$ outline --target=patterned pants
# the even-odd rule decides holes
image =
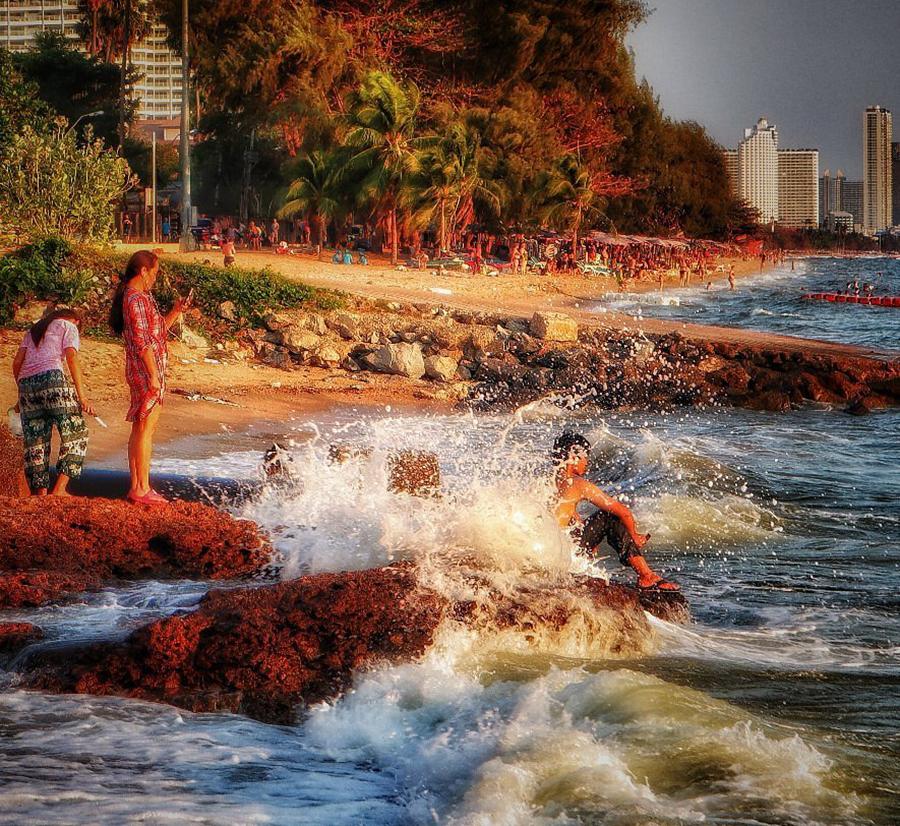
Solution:
[[[88,432],[74,388],[61,371],[54,370],[23,379],[19,383],[19,397],[25,449],[25,473],[32,491],[49,487],[49,468],[52,430],[54,423],[60,433],[61,443],[57,465],[57,472],[75,478],[80,476],[88,442]]]

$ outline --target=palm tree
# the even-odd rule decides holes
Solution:
[[[574,154],[567,154],[558,160],[551,169],[538,176],[536,184],[536,197],[538,205],[538,214],[542,221],[556,225],[569,231],[572,237],[573,255],[577,255],[580,228],[599,213],[600,202],[604,197],[618,193],[625,185],[605,171],[594,172]]]
[[[416,128],[420,97],[416,86],[400,84],[389,73],[374,71],[366,75],[357,91],[350,96],[348,118],[350,128],[345,141],[351,153],[347,169],[352,173],[358,171],[361,175],[359,199],[374,201],[387,215],[392,265],[398,262],[399,242],[397,211],[401,204],[403,187],[410,177],[420,170],[421,153],[433,140],[416,136]]]
[[[458,222],[471,220],[476,199],[489,204],[494,211],[499,210],[499,199],[493,189],[480,177],[478,159],[481,137],[458,120],[448,127],[445,135],[431,147],[422,153],[422,183],[419,190],[420,210],[429,222],[436,221],[438,225],[440,251],[448,249],[448,239],[455,238]]]
[[[315,226],[319,250],[324,245],[326,221],[337,217],[342,211],[343,206],[339,188],[342,164],[336,154],[317,150],[296,160],[294,170],[295,176],[288,187],[283,205],[278,211],[278,217],[293,217],[302,214]]]

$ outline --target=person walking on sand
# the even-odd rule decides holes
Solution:
[[[224,266],[227,267],[232,266],[235,262],[235,254],[236,256],[235,243],[231,231],[229,230],[225,238],[220,244],[220,248],[224,257]]]
[[[94,408],[85,397],[82,374],[78,358],[80,317],[73,309],[59,308],[48,313],[26,333],[13,361],[13,374],[18,386],[19,398],[18,406],[21,418],[24,442],[24,465],[29,488],[33,495],[47,495],[49,486],[49,466],[52,430],[55,424],[61,440],[57,463],[58,474],[50,494],[65,497],[69,480],[80,476],[88,444],[88,433],[83,414],[95,415]],[[63,366],[65,362],[72,381],[67,380]]]
[[[190,305],[192,296],[177,299],[172,309],[165,316],[161,313],[151,292],[158,275],[159,266],[158,255],[142,249],[129,259],[124,276],[115,293],[110,314],[110,325],[115,334],[123,336],[125,344],[125,374],[132,401],[125,419],[133,424],[128,444],[128,454],[131,483],[126,499],[137,504],[159,504],[167,501],[150,487],[149,476],[154,432],[160,415],[166,389],[167,335],[169,329]]]
[[[735,289],[735,270],[733,264],[729,266],[728,277],[729,289],[734,292]]]
[[[651,535],[638,533],[633,514],[624,504],[612,498],[584,477],[587,471],[590,444],[584,436],[568,431],[561,434],[554,442],[552,454],[556,466],[555,483],[558,499],[554,510],[559,526],[568,532],[588,556],[595,556],[604,539],[615,550],[622,565],[633,568],[638,576],[638,589],[669,592],[681,590],[679,586],[655,573],[649,566],[642,552]],[[593,505],[597,510],[586,519],[582,519],[577,509],[582,501]]]

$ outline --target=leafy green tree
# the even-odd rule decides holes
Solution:
[[[53,111],[73,123],[81,116],[100,111],[104,114],[89,120],[96,134],[110,144],[116,143],[118,125],[120,72],[119,68],[98,58],[85,55],[60,33],[45,32],[38,35],[30,49],[15,55],[13,60],[24,78],[34,84],[39,97]],[[127,123],[134,119],[136,105],[134,101],[126,100],[125,118]],[[137,77],[132,73],[128,81],[130,86]]]
[[[629,187],[630,183],[620,182],[604,171],[593,171],[574,154],[568,154],[560,159],[553,167],[538,178],[536,192],[539,217],[553,226],[565,228],[572,236],[573,251],[577,251],[580,232],[583,226],[593,220],[600,212],[603,199],[612,194],[618,194]]]
[[[16,65],[13,54],[4,49],[0,49],[0,155],[15,135],[28,125],[38,131],[47,127],[52,116],[51,108],[38,96],[38,86],[33,82],[26,79]]]
[[[480,137],[461,120],[457,120],[448,125],[437,142],[422,153],[421,174],[413,180],[413,196],[418,202],[417,211],[427,223],[437,223],[439,247],[442,251],[449,249],[451,239],[455,238],[459,227],[470,223],[474,219],[476,202],[495,216],[499,211],[500,199],[495,187],[481,177],[479,166]]]
[[[279,217],[294,217],[300,214],[307,218],[316,229],[316,243],[323,247],[325,243],[325,230],[327,221],[336,218],[345,211],[340,189],[340,178],[342,162],[337,154],[316,151],[294,161],[294,176],[288,188],[285,201],[278,213]]]
[[[0,160],[0,211],[6,223],[21,239],[52,235],[76,241],[107,241],[114,235],[113,204],[134,182],[127,162],[106,148],[102,140],[94,139],[90,127],[85,128],[84,143],[79,143],[73,130],[61,119],[54,128],[40,133],[28,125],[13,137]]]
[[[346,143],[351,153],[348,165],[350,169],[361,173],[360,198],[377,204],[387,217],[392,264],[397,264],[399,252],[399,234],[397,216],[404,184],[420,170],[421,150],[426,149],[433,141],[417,134],[420,97],[415,85],[398,83],[389,73],[375,71],[368,74],[363,80],[358,90],[351,95],[348,116],[350,128],[346,138]]]
[[[146,186],[152,186],[152,144],[145,139],[127,138],[122,148],[121,154],[127,160],[129,167],[133,170],[140,182]],[[178,147],[172,143],[164,142],[158,142],[156,164],[157,170],[157,185],[161,187],[178,179],[180,171]]]

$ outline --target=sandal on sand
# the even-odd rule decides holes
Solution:
[[[665,579],[661,579],[656,582],[647,586],[637,586],[640,591],[649,592],[655,591],[664,593],[669,592],[678,592],[681,590],[678,584]]]

